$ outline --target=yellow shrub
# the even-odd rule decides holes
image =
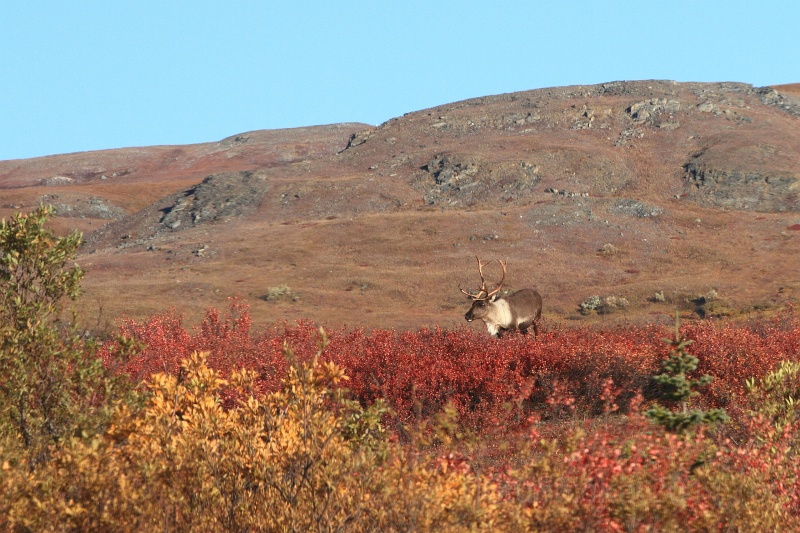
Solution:
[[[8,490],[0,500],[0,510],[7,510],[5,527],[19,526],[39,531],[66,530],[150,531],[155,530],[205,531],[263,530],[280,531],[380,530],[384,531],[415,530],[457,531],[492,528],[498,505],[497,491],[466,468],[450,468],[446,461],[436,465],[397,445],[369,444],[346,438],[356,408],[344,399],[340,388],[332,386],[346,379],[339,367],[327,362],[292,366],[281,391],[260,401],[248,393],[254,376],[242,371],[227,382],[205,364],[205,354],[193,354],[184,364],[181,378],[157,374],[150,382],[151,394],[144,410],[135,414],[120,406],[107,433],[90,440],[75,439],[53,451],[52,462],[29,473],[23,465],[5,468],[0,481]],[[233,408],[223,409],[219,395],[223,387],[232,387],[240,399]]]

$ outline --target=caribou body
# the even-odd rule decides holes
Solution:
[[[465,315],[465,319],[469,322],[477,319],[483,321],[486,325],[490,335],[500,338],[506,330],[518,330],[525,335],[532,325],[534,334],[538,337],[538,323],[541,317],[542,305],[542,298],[536,290],[530,289],[523,289],[503,297],[498,296],[504,282],[506,273],[506,263],[498,259],[503,271],[502,279],[496,288],[490,292],[487,288],[482,269],[485,264],[476,256],[481,280],[481,289],[476,293],[467,292],[459,287],[462,292],[472,299],[472,306]]]

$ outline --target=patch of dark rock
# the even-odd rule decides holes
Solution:
[[[798,196],[799,177],[788,172],[773,172],[753,170],[724,169],[713,167],[696,159],[685,165],[684,178],[694,200],[720,207],[731,209],[762,212],[777,211],[800,211],[800,203]]]
[[[417,189],[422,191],[424,204],[445,207],[471,206],[479,202],[496,203],[523,200],[528,197],[540,180],[536,165],[525,161],[513,161],[487,162],[475,156],[464,154],[441,154],[428,161],[412,179],[412,185]]]
[[[371,130],[365,130],[357,133],[353,133],[350,137],[346,146],[342,151],[342,152],[353,147],[358,146],[367,142],[372,135],[375,130],[369,129]]]
[[[800,105],[795,101],[770,87],[763,87],[754,90],[765,105],[776,107],[793,115],[794,116],[800,117]]]
[[[246,171],[216,174],[209,176],[200,183],[177,196],[172,205],[162,210],[164,213],[159,222],[167,228],[175,230],[193,226],[202,223],[220,221],[242,216],[251,212],[259,205],[268,189],[267,181],[255,173]]]
[[[546,193],[550,193],[556,195],[567,197],[589,197],[589,193],[587,192],[580,193],[576,192],[570,192],[565,190],[561,190],[554,188],[549,188],[545,190]]]

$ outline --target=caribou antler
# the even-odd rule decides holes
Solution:
[[[487,294],[486,298],[488,299],[498,293],[502,288],[506,275],[506,262],[500,261],[502,260],[497,259],[498,263],[500,263],[503,272],[502,277],[496,289]]]
[[[503,285],[506,274],[506,263],[498,259],[497,260],[501,265],[503,272],[502,279],[496,288],[490,292],[486,287],[486,282],[482,271],[482,267],[487,265],[482,263],[476,255],[476,257],[478,264],[481,281],[481,289],[475,294],[466,291],[459,286],[460,291],[474,300],[487,300],[489,299],[500,291]]]
[[[464,290],[464,289],[459,286],[460,291],[474,300],[482,300],[488,297],[488,292],[486,289],[486,283],[482,271],[482,267],[485,266],[481,262],[478,256],[475,257],[478,263],[480,278],[481,276],[481,288],[478,292],[474,294]],[[487,296],[480,296],[485,293]]]

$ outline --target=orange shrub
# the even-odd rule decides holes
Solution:
[[[120,407],[110,430],[89,440],[73,439],[53,452],[52,462],[31,471],[26,464],[3,463],[0,484],[5,490],[0,498],[0,528],[20,528],[39,531],[145,531],[166,530],[193,531],[256,531],[407,530],[445,531],[492,528],[499,498],[495,490],[467,468],[453,469],[440,462],[432,462],[416,452],[354,435],[347,429],[369,414],[343,399],[337,384],[346,378],[339,367],[327,361],[291,366],[280,390],[261,401],[249,394],[254,375],[236,371],[230,383],[207,365],[206,355],[194,353],[182,364],[182,377],[156,373],[149,382],[151,394],[144,409],[139,414]],[[219,391],[229,384],[239,390],[241,400],[229,409],[223,409]]]

